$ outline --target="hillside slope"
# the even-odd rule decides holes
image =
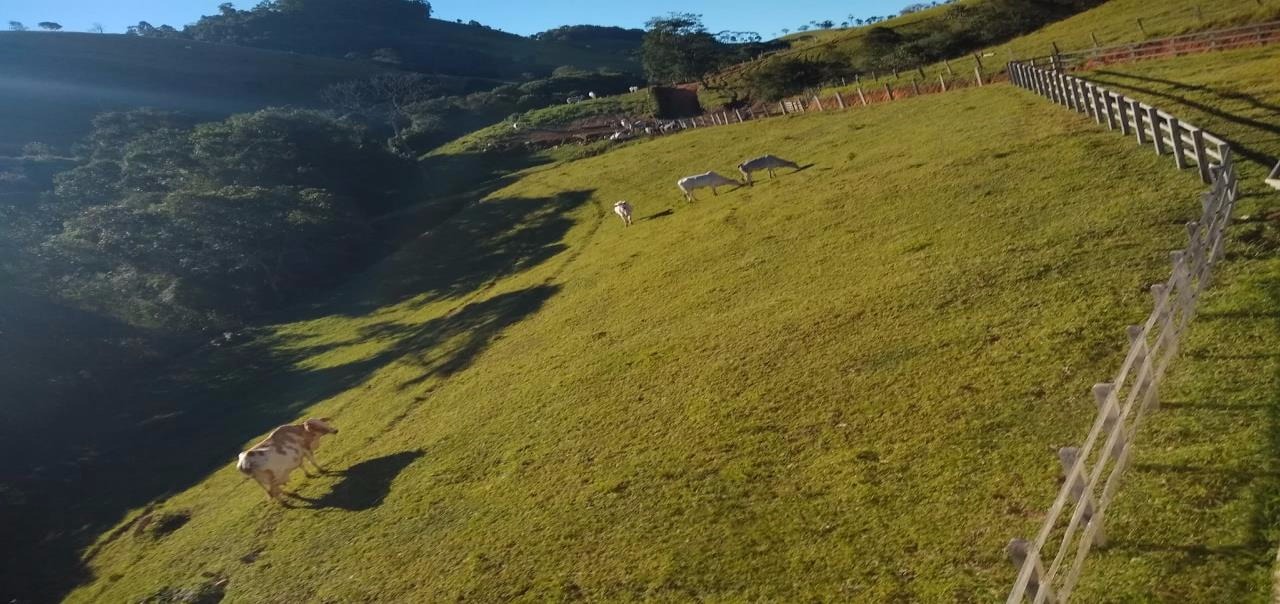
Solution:
[[[171,462],[151,466],[145,484],[115,493],[106,474],[97,475],[102,507],[141,508],[151,490],[159,500],[99,540],[86,564],[91,579],[70,600],[121,601],[186,589],[222,593],[238,602],[270,599],[284,590],[302,600],[588,599],[733,600],[996,600],[1014,575],[1001,550],[1011,535],[1030,533],[1054,491],[1052,445],[1077,440],[1094,415],[1087,388],[1111,370],[1124,343],[1121,328],[1147,312],[1146,285],[1165,276],[1165,251],[1176,246],[1200,187],[1193,174],[1170,175],[1166,162],[1032,95],[994,86],[841,113],[811,114],[679,134],[584,160],[532,170],[361,278],[307,318],[274,326],[253,342],[206,366],[202,388],[166,389],[143,414],[191,425]],[[319,455],[336,472],[296,483],[295,508],[272,507],[229,466],[237,449],[282,417],[329,415],[342,430]],[[737,161],[765,150],[802,161],[806,169],[686,205],[672,184],[680,175],[712,168],[728,172]],[[615,199],[629,199],[637,208],[637,225],[625,230],[607,210]]]

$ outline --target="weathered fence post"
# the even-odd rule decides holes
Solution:
[[[1146,143],[1145,136],[1145,127],[1143,117],[1144,113],[1138,100],[1130,100],[1130,104],[1132,112],[1134,118],[1136,138],[1139,145],[1143,145]]]
[[[1196,158],[1198,170],[1202,181],[1207,184],[1212,182],[1212,177],[1209,168],[1208,159],[1205,146],[1203,131],[1197,128],[1191,131],[1193,142],[1193,150]]]
[[[1126,332],[1131,348],[1137,351],[1134,362],[1136,367],[1142,368],[1148,361],[1151,349],[1146,342],[1143,335],[1143,325],[1131,325],[1126,327]],[[1134,387],[1140,394],[1140,399],[1150,397],[1149,409],[1153,410],[1159,407],[1158,382],[1149,372],[1146,379],[1137,382]],[[1152,358],[1150,366],[1154,368],[1156,360]],[[1139,372],[1139,376],[1144,375]]]
[[[954,74],[948,60],[944,59],[944,66],[948,74],[953,76]]]
[[[977,84],[980,88],[984,85],[982,77],[981,66],[979,62],[979,66],[975,67],[975,71],[974,69]]]
[[[941,92],[947,92],[947,87],[945,79],[943,75],[939,73],[939,79],[941,87]],[[1017,83],[1015,80],[1015,84]]]
[[[1123,426],[1116,425],[1120,422],[1120,412],[1117,405],[1110,405],[1111,394],[1115,391],[1115,383],[1098,383],[1093,386],[1091,391],[1098,406],[1099,414],[1104,417],[1103,430],[1099,438],[1106,438],[1111,432],[1117,432],[1118,436],[1108,454],[1115,460],[1119,460],[1125,446]]]
[[[1141,33],[1144,37],[1148,35],[1143,24],[1143,20],[1139,17],[1136,21],[1139,29]]]
[[[807,109],[804,101],[802,97],[798,97],[795,103],[798,108],[800,113],[806,113]]]
[[[1123,135],[1129,135],[1131,131],[1127,115],[1127,111],[1128,105],[1124,97],[1117,93],[1112,96],[1116,106],[1116,110],[1121,131]]]
[[[824,108],[822,104],[819,96],[815,95],[813,99],[819,111],[824,111]]]
[[[1090,36],[1092,40],[1094,47],[1096,48],[1100,47],[1100,45],[1096,36],[1094,32],[1090,32]]]
[[[743,123],[744,121],[741,113],[740,110],[736,109],[735,108],[734,112],[737,117],[739,123]]]
[[[1184,152],[1184,141],[1181,136],[1179,119],[1170,117],[1168,123],[1171,137],[1172,151],[1174,156],[1175,166],[1180,170],[1187,168],[1186,158]]]
[[[1161,120],[1158,109],[1150,106],[1147,110],[1154,147],[1157,155],[1163,155],[1165,151],[1163,136],[1161,125]]]
[[[1031,602],[1043,602],[1047,604],[1056,604],[1057,601],[1049,586],[1045,585],[1044,576],[1045,572],[1042,562],[1037,553],[1032,559],[1032,567],[1024,597]],[[1019,575],[1027,563],[1030,547],[1030,543],[1022,539],[1012,539],[1006,547],[1006,553],[1015,567],[1019,570]],[[1044,596],[1041,598],[1041,590],[1044,590]]]
[[[884,85],[887,95],[887,100],[894,100],[894,97],[892,89],[889,83],[885,81]]]
[[[1111,99],[1112,101],[1112,94],[1108,91],[1104,89],[1099,89],[1100,99],[1103,104],[1107,125],[1109,130],[1113,131],[1116,129],[1115,118],[1112,108]]]
[[[780,100],[779,104],[782,114],[785,115],[788,113],[786,107],[785,102],[781,101]]]
[[[863,90],[861,86],[860,81],[856,81],[856,85],[857,91],[861,104],[864,106],[869,105],[865,97]]]
[[[914,94],[914,96],[919,96],[920,94],[920,90],[918,85],[918,81],[914,78],[912,79],[912,83]]]
[[[839,90],[835,90],[835,97],[837,101],[838,108],[841,110],[847,109],[845,103]]]
[[[1091,520],[1095,511],[1093,505],[1092,499],[1089,495],[1085,477],[1088,473],[1088,468],[1082,464],[1081,471],[1070,484],[1070,496],[1074,503],[1084,507],[1083,519],[1087,521]],[[1061,447],[1058,454],[1064,477],[1069,479],[1072,470],[1080,454],[1080,449],[1076,447]]]

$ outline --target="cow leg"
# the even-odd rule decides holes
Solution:
[[[274,484],[275,480],[274,474],[269,470],[260,470],[253,473],[253,477],[258,484],[263,488],[270,500],[278,499],[275,493],[276,488]]]
[[[712,186],[711,189],[713,193],[713,196],[718,196],[718,191],[717,193],[716,187]]]
[[[313,452],[309,450],[304,450],[304,456],[307,461],[310,461],[313,466],[322,474],[328,472],[316,462]],[[306,469],[305,463],[299,464],[302,466],[305,473]],[[309,472],[308,477],[312,476]]]

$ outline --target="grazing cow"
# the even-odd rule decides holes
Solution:
[[[325,471],[317,463],[314,456],[320,437],[331,433],[335,434],[339,431],[331,425],[328,418],[306,420],[301,423],[281,426],[272,431],[263,441],[238,456],[237,469],[256,480],[273,500],[280,501],[283,485],[287,482],[292,471],[301,467],[307,476],[313,476],[302,462],[309,461],[320,473]]]
[[[794,170],[799,170],[799,166],[795,163],[772,155],[765,155],[757,158],[750,159],[738,165],[738,169],[742,174],[746,183],[750,185],[754,184],[750,173],[758,171],[765,170],[771,179],[775,174],[775,169],[783,167],[788,167]]]
[[[718,195],[715,187],[732,185],[741,186],[741,182],[731,179],[712,171],[697,175],[681,178],[677,183],[678,188],[682,191],[688,201],[694,201],[693,190],[700,188],[711,188],[713,195]]]
[[[633,93],[637,92],[640,88],[637,86],[630,86],[629,89],[630,92]]]
[[[624,223],[624,226],[628,227],[632,225],[632,207],[626,200],[615,202],[613,209],[615,213],[621,218]]]

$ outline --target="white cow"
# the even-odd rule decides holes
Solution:
[[[613,207],[614,213],[620,217],[624,223],[624,226],[628,227],[632,225],[632,206],[627,201],[623,200],[615,203]]]
[[[637,92],[640,88],[637,86],[630,86],[629,89],[630,92],[633,93]]]
[[[711,188],[713,195],[719,195],[716,191],[716,187],[733,185],[742,186],[741,182],[728,178],[713,171],[700,174],[681,178],[677,183],[678,188],[682,191],[688,201],[694,201],[693,190],[700,188]]]
[[[236,467],[241,472],[255,479],[266,491],[269,498],[276,501],[280,500],[283,485],[287,482],[292,471],[300,466],[308,477],[312,475],[302,462],[309,461],[319,471],[324,472],[313,457],[320,437],[331,433],[335,434],[339,431],[331,425],[328,418],[308,419],[298,424],[280,426],[271,432],[266,439],[239,455]]]
[[[747,160],[738,165],[738,169],[742,174],[746,183],[749,185],[753,184],[751,173],[763,170],[767,171],[770,178],[774,177],[776,168],[788,167],[794,170],[799,170],[799,166],[795,163],[772,155],[765,155],[759,157]]]

